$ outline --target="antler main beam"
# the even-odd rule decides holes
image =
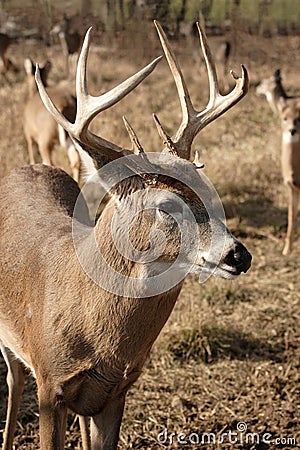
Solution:
[[[207,125],[220,116],[233,106],[245,96],[248,90],[249,81],[246,68],[242,65],[242,76],[238,77],[232,70],[231,73],[237,84],[230,93],[224,96],[220,94],[216,70],[214,60],[209,48],[205,32],[197,22],[201,46],[207,68],[209,84],[209,100],[205,109],[201,111],[197,111],[193,106],[190,97],[182,72],[165,34],[159,23],[155,21],[155,25],[169,66],[175,82],[180,102],[182,115],[182,120],[180,125],[172,140],[172,144],[170,150],[174,153],[174,148],[179,157],[190,159],[192,142],[197,134]]]
[[[101,112],[117,103],[140,84],[154,69],[162,57],[158,57],[145,67],[108,92],[96,97],[89,94],[87,84],[87,78],[86,73],[88,54],[90,43],[90,38],[91,28],[89,28],[85,36],[77,66],[76,79],[77,112],[74,124],[69,122],[58,110],[48,95],[44,86],[41,80],[39,69],[37,65],[35,78],[41,98],[45,106],[59,124],[74,138],[80,142],[100,151],[104,155],[112,159],[118,158],[131,151],[120,147],[113,143],[97,136],[88,130],[89,125],[95,116]]]

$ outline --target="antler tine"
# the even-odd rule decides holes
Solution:
[[[165,55],[175,82],[179,96],[182,113],[182,121],[172,140],[172,145],[179,156],[186,159],[190,159],[192,142],[199,131],[233,106],[248,92],[248,73],[242,64],[242,76],[238,77],[235,73],[231,73],[236,82],[234,89],[228,94],[224,96],[220,94],[218,83],[216,70],[212,55],[209,48],[205,33],[201,26],[197,23],[200,39],[201,47],[203,52],[208,73],[209,83],[209,100],[205,109],[199,112],[195,110],[192,104],[187,87],[178,63],[171,49],[167,38],[160,25],[155,20],[155,25],[157,29]]]
[[[190,97],[184,78],[179,65],[173,52],[170,46],[167,38],[160,24],[156,21],[154,21],[165,55],[174,78],[176,84],[181,105],[183,118],[181,119],[185,122],[189,122],[188,121],[189,116],[195,112]]]
[[[128,153],[129,151],[92,133],[88,129],[90,123],[96,115],[117,103],[140,84],[154,69],[162,57],[158,57],[145,67],[109,91],[99,96],[93,96],[89,94],[87,86],[86,68],[90,43],[90,38],[91,28],[89,28],[85,36],[77,66],[76,79],[77,112],[75,122],[71,123],[59,112],[49,97],[43,85],[38,67],[36,71],[36,80],[42,101],[47,109],[58,123],[74,138],[80,142],[93,148],[100,151],[104,155],[114,159]]]
[[[202,119],[201,124],[197,132],[197,133],[209,123],[216,119],[243,98],[248,91],[249,80],[247,71],[245,67],[241,64],[242,76],[240,77],[233,71],[230,72],[236,82],[235,86],[229,94],[225,95],[220,94],[215,64],[207,40],[205,31],[197,21],[197,26],[199,34],[201,46],[203,53],[207,69],[209,82],[209,101],[204,111],[198,113],[198,117]]]
[[[218,80],[213,56],[210,50],[207,40],[205,30],[200,24],[199,22],[196,23],[199,35],[201,48],[203,53],[204,58],[207,69],[210,90],[209,95],[209,100],[207,108],[215,102],[220,93],[218,84]]]
[[[177,134],[180,134],[180,130],[184,129],[189,125],[187,124],[191,121],[191,117],[195,116],[196,112],[192,104],[186,83],[185,82],[182,72],[175,56],[171,48],[168,40],[160,24],[156,21],[154,21],[155,26],[157,30],[161,43],[162,47],[168,63],[175,82],[180,102],[181,109],[182,113],[182,121],[178,131],[173,141],[177,140]],[[177,151],[177,147],[175,147],[174,142],[168,137],[169,144],[173,147],[172,152],[176,151],[178,155],[184,158],[189,159],[190,153],[185,151],[184,148],[182,152]],[[156,124],[159,124],[160,129],[160,133],[166,134],[156,116]],[[168,149],[171,146],[167,146]]]
[[[153,114],[153,118],[157,128],[159,136],[160,136],[166,149],[167,149],[170,154],[177,156],[179,156],[175,147],[174,143],[171,138],[166,132],[162,126],[156,114]]]
[[[90,138],[87,128],[94,117],[99,113],[119,102],[123,98],[142,82],[153,70],[162,57],[161,56],[157,58],[144,68],[139,71],[117,86],[104,94],[94,97],[88,93],[86,78],[86,69],[87,59],[90,42],[90,28],[86,34],[82,49],[78,62],[76,78],[76,92],[78,105],[78,134],[85,136],[86,132]]]
[[[52,115],[59,125],[60,124],[66,131],[71,132],[73,124],[68,121],[58,110],[48,95],[42,81],[38,64],[36,64],[35,78],[36,82],[42,102],[43,102],[46,108]]]
[[[139,154],[144,153],[144,150],[135,132],[128,121],[124,115],[123,117],[123,121],[129,136],[133,146],[133,151],[135,154]]]

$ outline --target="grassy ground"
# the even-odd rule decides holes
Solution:
[[[300,320],[299,239],[291,256],[281,257],[286,225],[286,193],[281,181],[280,166],[280,134],[279,123],[270,110],[264,98],[258,98],[252,86],[249,94],[240,104],[202,132],[194,146],[201,149],[205,171],[217,189],[225,207],[229,228],[242,240],[254,256],[251,271],[234,282],[211,279],[200,285],[194,276],[188,277],[174,311],[154,347],[143,374],[129,393],[121,432],[120,449],[198,448],[209,449],[246,449],[300,448],[299,416],[300,412],[299,390]],[[179,109],[173,81],[166,65],[163,61],[154,73],[128,98],[96,119],[92,126],[93,130],[119,144],[129,145],[126,133],[122,126],[121,115],[126,114],[148,152],[160,150],[161,146],[151,116],[155,111],[172,135],[179,123]],[[281,66],[288,92],[300,94],[299,78],[299,36],[259,40],[241,34],[235,60],[230,65],[239,72],[239,63],[245,63],[249,69],[252,85]],[[22,117],[26,95],[25,79],[21,71],[17,76],[9,76],[9,84],[2,78],[0,88],[0,119],[1,127],[0,150],[0,177],[13,168],[29,162],[22,127]],[[150,57],[160,53],[155,34],[150,32],[144,47],[130,49],[130,40],[125,39],[109,49],[92,48],[89,78],[93,93],[106,90],[138,69]],[[29,377],[20,411],[15,443],[18,449],[38,449],[38,422],[34,383]],[[203,107],[207,98],[207,85],[192,48],[197,48],[197,42],[189,43],[175,44],[196,106]],[[32,40],[13,45],[11,56],[21,68],[23,57],[31,55],[39,60],[52,59],[54,67],[51,78],[54,85],[59,80],[63,66],[58,47],[44,48]],[[5,364],[0,360],[0,428],[4,428],[6,399]],[[70,416],[66,448],[80,449],[78,426],[74,417]],[[60,148],[55,149],[55,162],[68,170],[66,156]]]

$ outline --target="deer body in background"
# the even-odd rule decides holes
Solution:
[[[35,76],[43,102],[56,121],[68,131],[89,173],[107,186],[111,197],[96,222],[90,220],[76,182],[60,169],[44,165],[34,165],[15,170],[1,180],[0,197],[0,288],[0,344],[9,369],[9,403],[4,439],[4,450],[11,450],[17,411],[24,382],[24,367],[29,368],[36,378],[39,404],[40,448],[44,450],[63,450],[67,408],[84,417],[91,416],[91,441],[84,444],[84,450],[116,450],[127,390],[138,377],[153,344],[173,309],[187,272],[204,273],[231,280],[250,269],[251,256],[245,247],[229,232],[216,209],[204,178],[190,161],[192,141],[199,131],[238,102],[248,92],[247,70],[242,66],[242,77],[234,76],[237,85],[227,96],[220,96],[215,69],[204,33],[198,28],[209,77],[210,99],[204,111],[196,111],[192,105],[185,81],[162,28],[156,23],[157,30],[178,91],[182,113],[182,122],[172,139],[168,136],[155,115],[155,121],[164,144],[164,152],[151,157],[145,153],[129,122],[125,122],[135,153],[89,132],[89,124],[97,114],[120,101],[152,72],[160,57],[107,93],[94,97],[87,92],[86,73],[90,29],[86,36],[78,62],[76,81],[77,112],[75,122],[71,124],[50,100],[51,90],[45,91],[39,71]],[[196,191],[187,184],[194,179]],[[123,167],[126,176],[118,178]]]
[[[17,73],[18,69],[14,64],[7,56],[7,51],[10,46],[13,42],[13,40],[11,37],[4,33],[0,33],[0,73],[2,73],[5,75],[6,72],[10,70],[13,72]]]
[[[291,252],[296,228],[299,198],[300,182],[300,97],[291,97],[287,95],[283,87],[280,70],[276,70],[273,76],[263,80],[257,88],[257,94],[264,94],[266,97],[274,113],[280,118],[282,131],[281,146],[281,164],[283,180],[288,192],[288,220],[287,233],[283,250],[283,255],[287,255]]]
[[[7,35],[3,33],[0,33],[0,53],[1,71],[5,72],[6,71],[8,70],[9,66],[9,60],[6,55],[7,50],[10,45],[11,45],[12,41],[12,39]]]
[[[262,80],[259,84],[256,89],[256,95],[265,95],[268,102],[273,112],[277,115],[279,114],[279,104],[282,99],[287,99],[288,97],[283,87],[282,82],[281,72],[278,68],[271,77]]]
[[[220,42],[217,49],[215,53],[215,62],[217,66],[217,71],[219,65],[219,71],[222,76],[225,80],[228,74],[228,65],[230,56],[232,51],[232,47],[230,41],[226,40]]]
[[[66,77],[69,77],[71,70],[76,62],[82,41],[82,36],[76,31],[70,32],[71,23],[71,19],[66,16],[64,16],[63,20],[54,26],[50,33],[52,35],[57,35],[60,41],[65,62]]]
[[[66,134],[62,127],[58,125],[51,115],[44,106],[39,95],[34,77],[35,67],[30,59],[26,59],[24,65],[27,76],[28,88],[28,100],[25,107],[24,113],[23,126],[28,148],[30,164],[35,164],[34,149],[36,144],[44,164],[53,165],[52,157],[52,153],[55,143],[59,141],[60,145],[67,150],[73,177],[77,182],[79,178],[80,161],[77,152],[70,140],[66,138]],[[73,95],[69,93],[65,86],[49,87],[49,91],[53,97],[58,109],[71,121],[75,121],[76,111],[76,99]],[[51,68],[51,63],[47,62],[41,70],[43,80],[46,86],[49,72]]]

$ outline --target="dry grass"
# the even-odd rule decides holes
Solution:
[[[225,432],[236,432],[238,422],[245,421],[249,432],[296,439],[300,448],[300,434],[297,419],[300,414],[299,390],[300,320],[299,239],[292,256],[281,257],[286,225],[286,197],[280,174],[280,133],[278,121],[269,110],[265,99],[256,97],[252,87],[247,97],[236,107],[205,130],[195,144],[201,151],[206,173],[217,188],[227,213],[229,228],[241,238],[253,255],[253,265],[249,273],[232,282],[212,279],[202,286],[193,276],[188,277],[174,311],[153,349],[143,375],[129,393],[121,432],[120,449],[157,449],[165,446],[157,442],[157,435],[166,428],[169,433],[214,433],[218,438]],[[94,121],[94,130],[122,145],[130,145],[120,116],[126,114],[148,151],[159,151],[161,147],[151,116],[155,111],[171,133],[179,123],[179,109],[173,82],[166,65],[163,61],[154,73],[129,97]],[[235,59],[248,65],[252,83],[281,66],[289,92],[299,92],[298,77],[300,62],[298,57],[300,37],[259,40],[241,35],[241,46]],[[27,163],[28,159],[22,128],[22,116],[26,91],[23,76],[7,85],[2,79],[0,89],[1,110],[0,177],[12,168]],[[89,78],[94,93],[108,89],[142,66],[143,51],[137,49],[138,59],[127,58],[128,48],[119,47],[110,57],[99,58],[97,51],[92,51]],[[34,449],[38,447],[37,411],[34,388],[31,381],[27,386],[19,417],[16,444],[17,449]],[[176,44],[196,106],[204,105],[207,97],[206,79],[201,77],[192,52]],[[14,57],[20,66],[24,55],[43,55],[53,59],[55,69],[51,77],[54,83],[59,79],[62,62],[57,48],[40,49],[33,41],[13,47]],[[181,445],[174,440],[167,448],[261,449],[275,448],[274,444],[253,443],[191,444]],[[77,449],[79,436],[77,424],[71,416],[66,447]],[[4,428],[6,386],[0,386],[0,426]],[[65,154],[57,147],[55,159],[57,163],[68,170]],[[279,444],[276,448],[296,448],[294,444]],[[4,384],[5,368],[1,362],[0,375]],[[151,54],[155,37],[151,35]]]

